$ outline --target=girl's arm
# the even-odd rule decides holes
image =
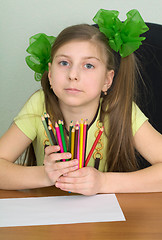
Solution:
[[[162,163],[162,134],[155,130],[147,120],[143,125],[139,128],[134,137],[135,143],[135,147],[140,154],[149,162],[153,165],[156,163]]]
[[[140,170],[134,172],[126,173],[104,173],[103,177],[103,181],[106,183],[103,185],[102,192],[107,192],[109,188],[111,192],[155,192],[162,191],[162,135],[158,132],[150,125],[147,120],[139,129],[136,133],[134,137],[135,142],[135,146],[137,150],[146,160],[152,164],[150,167]]]
[[[49,184],[43,167],[26,167],[15,164],[14,163],[19,156],[23,153],[26,148],[30,145],[31,141],[14,123],[2,137],[0,140],[0,189],[21,189],[39,187],[46,186]]]
[[[45,166],[35,166],[33,167],[21,166],[14,163],[16,160],[24,151],[29,145],[31,141],[14,123],[0,140],[0,189],[23,189],[36,188],[48,186],[53,185],[58,177],[62,174],[71,170],[74,170],[74,166],[77,165],[74,161],[70,161],[63,165],[60,163],[56,163],[56,161],[62,158],[66,158],[65,153],[61,154],[53,153],[57,151],[56,146],[51,146],[47,148],[45,156]]]

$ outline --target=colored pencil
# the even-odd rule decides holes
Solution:
[[[54,133],[50,125],[49,127],[48,125],[48,129],[52,139],[54,145],[57,145],[57,143],[56,139],[54,135]]]
[[[49,119],[48,115],[49,116],[45,111],[44,115],[47,126],[47,128],[49,124],[48,123],[48,117]]]
[[[80,155],[79,157],[80,150],[79,152],[80,147],[79,149],[80,145],[80,129],[78,124],[78,129],[79,127],[78,132],[78,137],[77,148],[77,152],[78,166],[79,169],[80,165],[80,160],[79,162],[80,158],[79,160]]]
[[[79,127],[77,126],[75,126],[75,132],[74,145],[74,159],[77,159],[78,143],[78,139]],[[78,166],[79,168],[79,163]]]
[[[50,134],[48,128],[47,123],[44,116],[41,116],[41,119],[45,130],[51,146],[52,144],[53,146],[53,142]]]
[[[79,126],[79,121],[76,121],[75,127],[76,126],[80,127]]]
[[[71,135],[71,155],[72,153],[71,159],[74,159],[74,142],[75,134],[75,130],[76,129],[72,128]]]
[[[83,149],[83,120],[81,120],[80,125],[80,137],[79,141],[80,139],[79,146],[79,168],[82,168],[82,163]]]
[[[88,125],[86,120],[84,121],[83,132],[83,154],[82,158],[83,156],[82,163],[82,167],[86,166],[85,165],[86,151],[87,139],[87,135]]]
[[[85,167],[86,157],[86,153],[87,145],[88,131],[88,123],[86,126],[86,133],[85,146],[85,150],[84,161],[84,165]]]
[[[64,152],[67,152],[67,149],[64,135],[63,126],[63,121],[59,120],[58,123],[60,131],[62,143]],[[65,160],[68,161],[68,159]]]
[[[97,144],[103,132],[104,128],[105,127],[102,127],[99,132],[95,140],[89,153],[85,163],[85,165],[86,167],[90,159]]]
[[[58,145],[59,143],[61,153],[65,152],[64,151],[62,142],[61,137],[60,130],[58,125],[56,121],[55,125],[56,133],[58,141]],[[65,161],[65,159],[62,160]]]
[[[50,119],[48,119],[48,124],[51,128],[54,134],[54,129],[52,123]]]
[[[71,149],[71,133],[73,126],[73,121],[71,121],[69,128],[69,139],[68,150],[70,153]]]

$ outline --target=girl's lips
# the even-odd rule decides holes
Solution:
[[[83,92],[81,90],[74,88],[66,88],[65,91],[71,93],[76,93]]]

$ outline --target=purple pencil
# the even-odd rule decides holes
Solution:
[[[79,127],[77,126],[75,126],[75,131],[74,144],[74,159],[77,159],[78,155],[77,157],[77,153],[78,151],[77,152],[78,144],[78,139]]]

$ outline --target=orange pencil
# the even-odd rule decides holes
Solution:
[[[72,154],[71,159],[74,159],[74,142],[75,130],[76,129],[72,128],[71,133],[71,156]]]
[[[54,131],[53,126],[51,121],[52,120],[48,119],[48,124],[51,128],[54,133]]]

